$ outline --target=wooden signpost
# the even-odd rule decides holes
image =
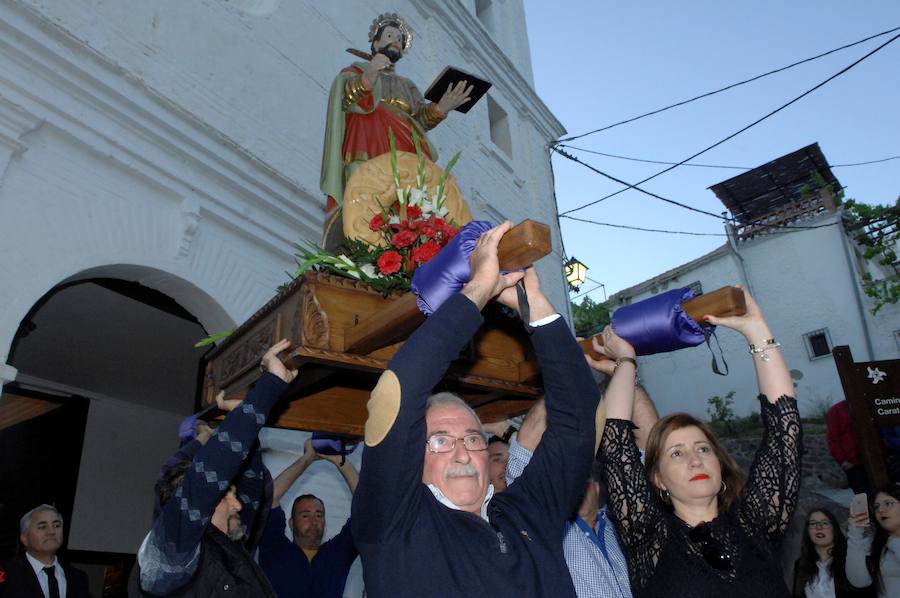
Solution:
[[[833,348],[832,352],[846,398],[849,404],[852,424],[859,444],[864,465],[872,488],[881,487],[890,481],[886,465],[886,460],[879,430],[880,426],[893,426],[900,425],[900,360],[894,360],[863,362],[854,362],[850,349],[845,345]]]

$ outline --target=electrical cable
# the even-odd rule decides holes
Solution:
[[[674,165],[674,162],[638,158],[602,152],[574,146],[566,144],[560,144],[559,147],[612,158],[638,162],[665,165]],[[853,163],[829,165],[830,168],[837,168],[859,166],[885,162],[893,160],[900,159],[899,155],[873,160]],[[700,164],[698,163],[686,163],[682,166],[691,167],[743,170],[748,171],[756,167],[750,167],[730,165]]]
[[[816,85],[779,107],[722,139],[684,159],[632,185],[625,183],[626,187],[599,199],[561,213],[560,216],[583,209],[601,202],[613,196],[644,183],[670,171],[724,143],[746,131],[795,103],[856,66],[882,49],[899,38],[900,34],[898,34]],[[557,152],[571,159],[577,160],[573,156],[564,153],[554,147]],[[695,211],[703,211],[688,207]]]
[[[726,237],[727,233],[708,233],[680,231],[661,229],[647,228],[629,225],[615,224],[597,221],[570,216],[563,216],[561,217],[575,221],[613,228],[650,232],[673,234],[678,234],[692,236],[711,236]]]
[[[609,223],[575,217],[573,216],[563,215],[560,217],[575,221],[613,228],[622,229],[669,234],[676,234],[692,236],[713,236],[726,237],[728,233],[707,233],[648,228],[635,226]],[[804,226],[790,225],[772,225],[761,223],[751,224],[746,226],[758,226],[770,229],[765,234],[788,234],[829,227],[839,225],[839,221],[817,225]]]
[[[552,150],[563,156],[613,181],[628,186],[620,191],[633,189],[667,203],[672,204],[685,209],[706,215],[722,220],[728,221],[729,219],[719,214],[692,207],[688,205],[659,195],[636,186],[641,183],[631,184],[598,169],[591,165],[586,163],[557,147]],[[606,198],[601,199],[583,206],[559,213],[559,217],[564,217],[568,214],[599,202]]]
[[[831,54],[863,43],[870,40],[898,31],[900,26],[851,43],[791,64],[721,88],[716,90],[704,93],[689,99],[685,100],[630,118],[584,133],[561,139],[557,143],[562,143],[571,141],[625,124],[681,106],[703,98],[711,96],[786,70]]]

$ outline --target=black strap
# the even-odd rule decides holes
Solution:
[[[709,349],[712,356],[712,371],[716,374],[723,376],[727,376],[729,371],[728,365],[714,329],[711,327],[704,327],[703,330],[707,346]],[[710,337],[715,338],[721,359],[725,370],[724,373],[719,369],[715,353],[712,348],[710,342]]]
[[[528,302],[527,293],[524,286],[524,283],[520,281],[516,284],[516,288],[519,312],[521,319],[526,330],[529,334],[533,333],[534,329],[530,324],[530,310]]]
[[[509,425],[501,437],[502,440],[508,444],[509,444],[512,435],[518,431],[513,425]]]

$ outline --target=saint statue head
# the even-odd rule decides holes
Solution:
[[[372,55],[379,53],[384,54],[392,63],[396,63],[412,45],[412,33],[405,20],[395,13],[385,13],[374,19],[369,31],[369,40],[371,44],[371,51]]]

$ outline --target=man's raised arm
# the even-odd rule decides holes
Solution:
[[[443,377],[448,367],[479,328],[483,320],[480,311],[490,300],[522,278],[522,273],[500,274],[496,249],[501,237],[513,226],[507,222],[482,234],[470,259],[472,275],[461,293],[450,298],[414,332],[395,355],[371,394],[365,431],[365,444],[359,484],[353,499],[352,517],[353,535],[358,543],[375,543],[382,539],[388,529],[396,530],[411,522],[403,520],[407,514],[417,512],[413,507],[425,488],[422,481],[426,436],[425,412],[427,399],[433,388]]]
[[[534,329],[531,339],[542,371],[545,389],[546,431],[536,439],[540,442],[529,465],[519,479],[506,490],[527,495],[526,500],[541,502],[548,511],[547,522],[560,522],[569,516],[582,493],[594,453],[595,435],[595,415],[600,396],[583,354],[568,327],[543,294],[533,268],[526,272],[524,281],[529,304],[531,325]],[[507,290],[498,300],[514,308],[512,297]]]

